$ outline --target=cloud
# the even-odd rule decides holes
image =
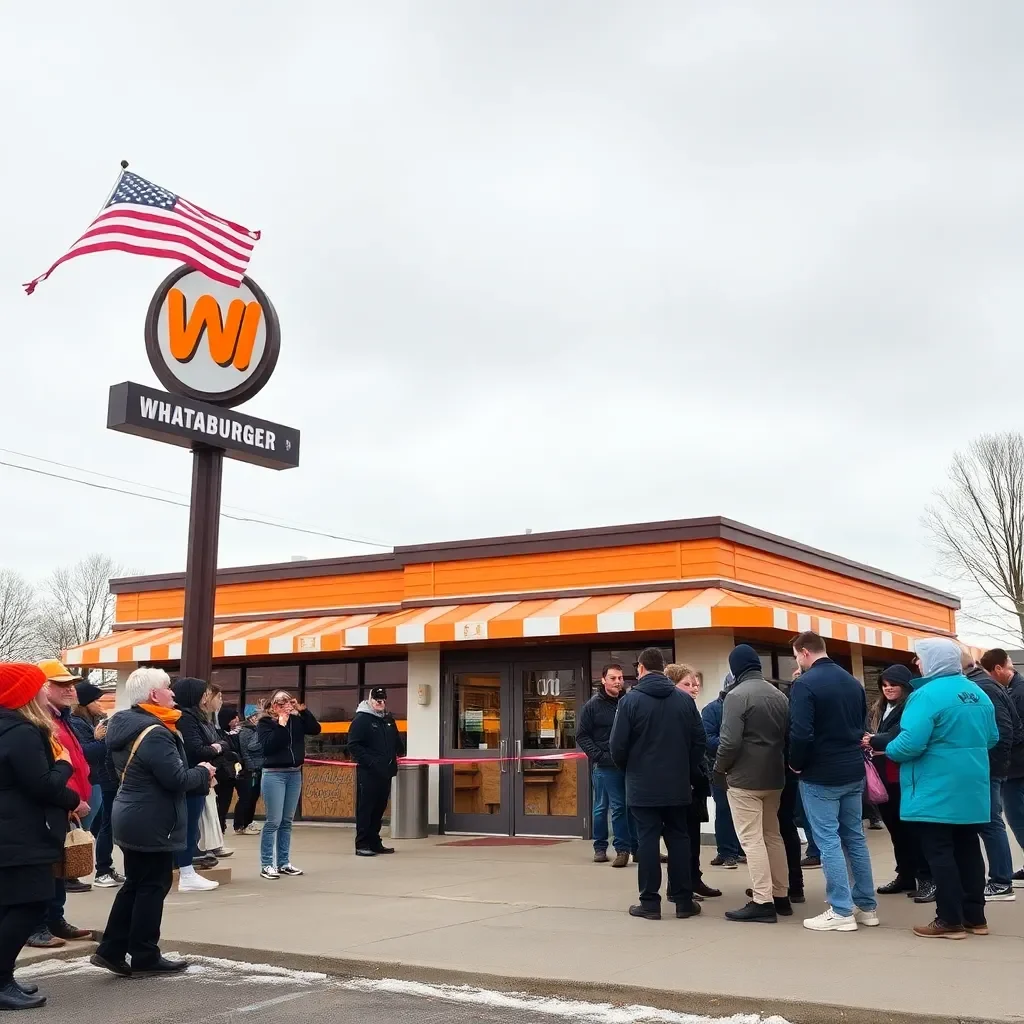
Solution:
[[[16,11],[0,46],[0,92],[8,118],[1,304],[9,381],[2,413],[8,447],[188,492],[188,455],[104,430],[106,387],[127,378],[152,384],[140,333],[148,298],[170,265],[113,254],[68,263],[29,300],[15,286],[43,269],[90,219],[124,156],[141,175],[265,232],[251,268],[280,311],[284,344],[276,377],[247,411],[303,429],[303,467],[281,474],[230,464],[224,501],[332,531],[398,543],[720,513],[916,578],[936,581],[919,517],[953,450],[980,432],[1017,425],[1016,402],[983,382],[1020,375],[1023,136],[1016,103],[1024,78],[1014,46],[1024,15],[1010,4],[809,5],[564,3],[293,4],[284,20],[275,4],[178,4],[174,13],[61,3]],[[1,470],[12,567],[37,575],[90,549],[156,572],[183,565],[185,511]],[[365,549],[228,521],[222,526],[222,564]]]

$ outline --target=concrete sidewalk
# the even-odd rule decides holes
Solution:
[[[489,975],[507,984],[589,983],[613,992],[621,985],[668,993],[695,993],[701,997],[692,1012],[775,1012],[794,1020],[808,1020],[805,1002],[859,1008],[856,1019],[889,1019],[877,1011],[987,1020],[1020,1020],[1024,1005],[1018,973],[1024,953],[1024,889],[1019,902],[988,906],[993,935],[957,942],[918,939],[909,932],[912,924],[930,920],[935,906],[916,906],[903,896],[879,898],[882,927],[850,933],[814,934],[799,923],[822,910],[824,891],[821,871],[806,872],[808,903],[777,926],[734,924],[723,919],[724,911],[745,903],[746,870],[705,869],[706,881],[725,891],[723,898],[705,902],[702,918],[651,922],[629,918],[624,911],[637,895],[635,867],[618,870],[592,863],[589,843],[570,841],[548,846],[481,847],[450,845],[458,836],[398,843],[395,857],[354,858],[351,829],[296,825],[292,857],[307,874],[270,883],[258,877],[258,837],[232,837],[234,882],[210,894],[169,895],[164,920],[164,946],[222,946],[264,953],[271,963],[286,955],[338,959],[337,971],[350,972],[378,965],[401,965],[402,976],[432,978]],[[113,889],[68,897],[68,918],[78,925],[102,930]],[[891,878],[891,851],[886,833],[869,833],[879,883]],[[714,855],[705,847],[705,864]]]

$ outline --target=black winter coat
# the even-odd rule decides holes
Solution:
[[[199,707],[207,688],[206,682],[192,678],[182,678],[172,684],[176,706],[183,713],[177,724],[178,733],[183,741],[188,767],[194,767],[203,762],[208,762],[219,768],[218,760],[222,758],[224,744],[218,735],[214,725]],[[214,744],[222,748],[217,750]]]
[[[626,803],[636,806],[684,806],[692,803],[694,786],[706,784],[703,772],[707,736],[693,697],[676,688],[663,674],[648,672],[619,702],[610,738],[610,752],[615,764],[626,771]]]
[[[238,738],[239,752],[244,770],[251,772],[259,771],[263,767],[264,755],[256,727],[246,723],[239,729]]]
[[[95,736],[95,727],[91,721],[71,713],[69,720],[69,725],[80,744],[90,768],[90,781],[93,786],[97,785],[106,790],[116,789],[116,781],[110,771],[107,761],[107,749],[105,739],[97,740]]]
[[[368,771],[383,779],[391,779],[397,775],[397,758],[405,756],[406,745],[393,716],[388,713],[381,716],[360,707],[351,723],[348,735],[348,752],[359,768]]]
[[[166,727],[156,716],[137,706],[117,713],[109,720],[106,741],[117,777],[124,776],[113,804],[112,825],[114,842],[120,847],[141,852],[177,852],[187,847],[185,793],[209,793],[209,774],[205,768],[187,767],[185,748],[181,734]],[[131,751],[136,739],[143,730],[155,725],[154,729],[146,735],[128,764]]]
[[[269,716],[258,721],[257,728],[258,736],[264,755],[264,769],[301,767],[305,759],[305,736],[310,735],[318,735],[321,731],[321,725],[307,708],[295,714],[290,715],[286,726],[281,726],[275,718]]]
[[[1017,714],[1017,721],[1015,725],[1015,737],[1011,752],[1010,764],[1008,770],[1007,778],[1014,779],[1024,778],[1024,681],[1019,673],[1015,673],[1009,685],[1004,691],[1012,704]]]
[[[67,786],[73,771],[67,762],[55,762],[49,740],[44,732],[16,712],[0,708],[0,868],[56,863],[61,858],[68,825],[68,814],[77,808],[81,798]]]
[[[1011,771],[1015,741],[1023,741],[1021,720],[1008,690],[997,683],[979,666],[975,666],[966,673],[968,679],[976,683],[991,700],[994,708],[999,736],[997,744],[989,750],[990,778],[1006,779]],[[1024,742],[1020,742],[1019,755],[1024,758]]]
[[[610,697],[602,686],[598,691],[586,704],[581,712],[576,734],[577,745],[587,755],[592,767],[615,767],[609,749],[609,740],[617,708],[622,696]]]

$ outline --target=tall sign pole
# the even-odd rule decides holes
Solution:
[[[108,408],[108,428],[192,449],[193,465],[180,674],[208,680],[211,673],[216,606],[216,577],[224,458],[229,458],[277,469],[295,468],[299,461],[299,430],[239,413],[233,410],[265,387],[275,369],[280,349],[280,327],[276,312],[264,292],[247,276],[237,288],[214,281],[185,265],[172,272],[155,292],[146,318],[145,337],[149,361],[166,392],[127,382],[111,387]]]

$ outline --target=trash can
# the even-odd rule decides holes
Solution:
[[[426,838],[428,834],[428,802],[429,774],[427,765],[400,765],[393,787],[391,806],[391,836],[395,839],[419,839]]]

